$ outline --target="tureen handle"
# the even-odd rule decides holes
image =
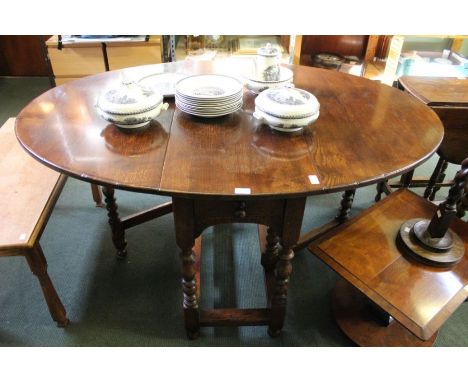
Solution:
[[[254,111],[253,116],[256,120],[260,122],[264,122],[264,117],[259,114],[260,113],[255,112]]]
[[[120,80],[123,85],[128,86],[133,85],[135,82],[127,73],[123,72],[120,75]]]

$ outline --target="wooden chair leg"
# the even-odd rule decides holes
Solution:
[[[26,251],[26,258],[29,266],[33,274],[36,275],[40,283],[48,308],[53,319],[59,327],[65,327],[68,325],[69,321],[66,315],[65,309],[57,293],[47,272],[47,262],[43,253],[42,249],[38,243],[36,246]]]
[[[429,198],[429,200],[432,195],[432,201],[435,196],[435,192],[433,192],[435,185],[439,180],[442,169],[444,166],[445,160],[441,158],[440,157],[433,172],[429,180],[429,182],[425,190],[424,194],[424,198]]]
[[[93,199],[96,205],[96,207],[104,207],[104,205],[102,201],[102,195],[101,190],[99,186],[95,184],[91,184],[91,188],[92,194]]]
[[[108,212],[108,221],[111,228],[112,234],[112,240],[115,247],[117,251],[117,257],[121,258],[125,258],[127,254],[125,235],[125,231],[119,216],[118,213],[118,206],[115,199],[114,194],[114,189],[111,187],[102,186],[102,190],[105,197],[106,208]]]

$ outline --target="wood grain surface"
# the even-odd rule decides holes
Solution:
[[[61,178],[60,174],[47,168],[27,155],[18,143],[14,134],[14,119],[10,118],[0,129],[0,183],[2,194],[0,201],[0,208],[2,212],[2,224],[0,224],[0,247],[3,251],[32,246],[42,231],[42,217],[46,218],[49,200]]]
[[[455,164],[460,164],[468,155],[468,80],[455,78],[413,77],[404,76],[399,79],[400,85],[413,96],[433,109],[439,117],[444,126],[444,138],[442,143],[438,150],[440,157],[449,162]]]
[[[299,66],[289,66],[294,72],[294,86],[313,92],[321,104],[320,116],[317,122],[298,134],[292,135],[278,133],[256,122],[252,117],[255,96],[246,90],[243,109],[225,117],[210,119],[194,117],[172,107],[157,118],[146,130],[127,132],[110,125],[99,117],[94,107],[98,94],[119,81],[122,71],[114,71],[84,78],[50,90],[34,100],[22,110],[17,119],[16,128],[18,138],[25,148],[37,159],[56,170],[87,181],[122,189],[181,196],[206,196],[233,199],[241,198],[235,192],[235,188],[250,188],[252,193],[241,197],[292,197],[338,191],[374,183],[410,170],[430,157],[442,140],[443,128],[435,113],[415,98],[398,90],[366,79],[326,70]],[[165,71],[191,73],[224,73],[240,77],[248,61],[231,59],[208,62],[183,62],[145,66],[126,69],[127,75],[136,79],[146,75]],[[309,175],[317,175],[320,184],[311,184]]]
[[[396,239],[401,224],[408,219],[417,217],[430,219],[437,209],[435,205],[404,188],[393,193],[361,214],[328,233],[309,247],[310,250],[373,301],[421,339],[428,341],[468,295],[468,224],[457,218],[452,222],[451,227],[461,238],[465,246],[465,255],[459,263],[448,269],[437,268],[415,262],[403,256],[398,249]]]

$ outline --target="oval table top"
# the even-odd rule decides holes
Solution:
[[[16,134],[23,147],[34,157],[55,170],[89,182],[130,190],[168,195],[198,197],[216,197],[228,199],[259,197],[291,197],[338,191],[374,183],[404,173],[431,157],[443,138],[443,126],[435,113],[415,98],[396,89],[367,79],[323,69],[290,65],[294,73],[294,85],[314,94],[320,103],[320,116],[314,124],[295,134],[277,132],[253,119],[255,94],[245,89],[243,109],[227,116],[210,119],[191,116],[175,108],[173,100],[169,98],[170,108],[155,119],[149,127],[133,131],[125,131],[101,119],[93,106],[99,93],[120,79],[122,70],[94,75],[51,89],[30,102],[17,117]],[[124,69],[127,76],[137,78],[154,73],[166,72],[239,74],[250,60],[227,59],[208,62],[187,61],[175,63],[152,65]],[[247,189],[250,195],[238,195]]]

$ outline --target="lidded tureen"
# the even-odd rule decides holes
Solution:
[[[142,86],[129,79],[124,78],[118,86],[109,89],[103,92],[99,97],[96,106],[98,112],[103,119],[123,128],[136,128],[144,126],[150,123],[152,119],[159,115],[161,111],[168,109],[168,104],[163,102],[163,96],[154,90]]]
[[[259,120],[267,124],[273,129],[288,132],[297,131],[316,121],[319,115],[320,104],[314,95],[302,89],[285,87],[280,88],[271,88],[264,91],[257,96],[255,100],[255,108],[254,117]]]

